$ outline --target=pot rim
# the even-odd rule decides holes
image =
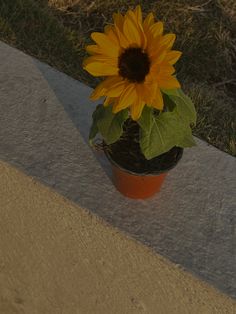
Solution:
[[[113,166],[115,166],[120,169],[132,175],[139,176],[154,176],[158,175],[163,174],[174,168],[182,157],[183,155],[183,148],[176,146],[175,147],[179,149],[176,161],[173,165],[163,170],[155,171],[151,172],[153,173],[148,172],[144,172],[138,173],[127,169],[120,165],[115,161],[114,161],[109,153],[105,148],[104,151],[104,152],[107,157]],[[173,147],[169,150],[170,151]]]

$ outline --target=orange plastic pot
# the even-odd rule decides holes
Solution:
[[[167,173],[163,173],[159,175],[137,175],[129,173],[120,168],[116,166],[112,165],[113,179],[114,184],[119,192],[120,192],[127,197],[137,199],[144,199],[148,198],[152,196],[159,191]]]
[[[117,164],[111,157],[109,153],[105,151],[107,157],[111,163],[112,169],[112,176],[113,182],[118,191],[125,196],[130,198],[137,199],[145,199],[151,197],[158,192],[159,192],[163,182],[169,170],[173,168],[177,163],[182,156],[183,150],[180,149],[179,155],[175,165],[168,169],[163,170],[163,172],[159,172],[151,174],[143,174],[135,173],[124,168]]]

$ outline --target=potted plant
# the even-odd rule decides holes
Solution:
[[[125,195],[132,198],[148,198],[158,191],[167,171],[174,167],[181,158],[184,148],[195,145],[191,128],[196,122],[196,111],[190,98],[183,93],[179,82],[174,74],[175,70],[173,66],[181,56],[181,52],[172,49],[176,37],[175,34],[163,34],[163,22],[155,22],[153,13],[148,14],[143,20],[141,7],[137,6],[134,10],[129,10],[124,16],[119,13],[113,14],[114,24],[105,26],[104,33],[95,32],[90,35],[96,44],[87,46],[86,51],[92,55],[84,59],[83,68],[95,77],[101,76],[106,78],[95,89],[90,97],[94,100],[104,97],[103,103],[97,106],[93,114],[93,121],[90,131],[89,139],[92,146],[97,133],[101,134],[103,138],[103,148],[107,157],[111,161],[113,172],[113,181],[118,190]]]

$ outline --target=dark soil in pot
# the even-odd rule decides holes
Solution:
[[[109,154],[113,161],[123,168],[127,170],[135,173],[152,174],[164,172],[169,170],[173,168],[182,156],[183,149],[178,147],[174,147],[169,151],[150,160],[146,160],[144,156],[141,151],[139,143],[139,126],[134,120],[128,119],[124,125],[124,130],[123,134],[120,139],[116,142],[110,145],[105,146],[105,148]]]

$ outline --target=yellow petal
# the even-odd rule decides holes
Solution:
[[[104,66],[109,65],[114,66],[112,67],[117,67],[118,65],[118,58],[111,57],[102,55],[94,55],[89,57],[88,57],[84,60],[83,65],[83,66],[87,66],[88,64],[96,62],[103,63],[104,63]]]
[[[151,70],[155,70],[153,69],[160,66],[159,65],[163,62],[164,62],[165,58],[166,58],[167,50],[165,49],[158,49],[155,51],[150,51],[150,58],[152,61],[151,66]]]
[[[167,89],[173,89],[182,87],[180,85],[180,84],[176,78],[172,76],[160,76],[162,77],[157,77],[157,82],[160,88]]]
[[[94,31],[91,35],[92,39],[99,45],[104,53],[105,54],[114,57],[118,57],[119,53],[119,46],[114,43],[106,34],[95,32]]]
[[[119,41],[113,26],[109,25],[106,25],[104,29],[105,33],[111,41],[112,40],[118,47],[119,45]]]
[[[150,32],[148,32],[147,35],[148,43],[147,48],[148,54],[152,61],[158,57],[164,50],[168,50],[167,49],[164,45],[161,45],[161,37],[154,39],[153,34]]]
[[[107,35],[110,30],[112,26],[113,25],[106,25],[104,28],[104,33]]]
[[[137,95],[139,99],[140,98],[143,102],[145,102],[147,97],[146,93],[147,91],[145,87],[145,84],[143,83],[137,83],[135,86]]]
[[[130,29],[130,33],[134,32],[136,32],[135,33],[135,38],[133,33],[133,35],[129,34],[128,33],[128,32],[124,30],[124,26],[125,27],[129,27],[127,25],[125,26],[125,22],[124,22],[123,31],[126,36],[126,37],[128,40],[130,45],[134,45],[136,44],[137,46],[142,48],[145,49],[147,44],[147,39],[143,29],[142,22],[142,14],[140,10],[140,13],[138,8],[134,9],[138,11],[134,11],[134,12],[130,10],[128,11],[125,17],[125,21],[129,19],[134,27]],[[132,36],[132,40],[131,39]]]
[[[121,31],[123,30],[124,18],[122,15],[123,14],[118,13],[114,13],[113,16],[114,23],[119,29]]]
[[[125,80],[121,80],[117,79],[115,83],[115,80],[114,83],[109,82],[109,86],[111,87],[107,87],[107,89],[105,93],[106,96],[113,97],[117,97],[121,95],[121,94],[125,89],[127,84]]]
[[[154,24],[154,17],[153,13],[149,13],[146,17],[143,23],[143,28],[145,32]]]
[[[142,13],[141,6],[139,5],[137,5],[134,11],[135,17],[136,17],[137,23],[142,24]]]
[[[155,98],[157,85],[156,81],[156,77],[154,81],[151,73],[150,73],[146,76],[144,84],[140,84],[142,85],[142,95],[143,99],[146,103],[150,103]],[[141,86],[140,87],[141,89]]]
[[[123,79],[119,76],[114,76],[112,77],[106,78],[106,80],[104,82],[104,87],[107,89],[109,89],[113,87],[114,85],[122,83],[123,84],[125,84],[125,80]]]
[[[125,16],[125,19],[129,18],[130,19],[134,21],[136,23],[137,23],[137,19],[135,14],[134,11],[130,10],[128,10]]]
[[[141,38],[139,30],[136,24],[133,19],[129,18],[131,17],[126,16],[125,19],[123,28],[123,32],[130,45],[136,45],[139,47],[141,46],[142,42],[142,38]]]
[[[123,48],[127,48],[129,46],[129,42],[128,41],[125,37],[123,33],[124,17],[119,13],[115,13],[113,14],[114,24],[114,31],[119,41],[120,46]]]
[[[101,62],[92,62],[85,65],[84,64],[84,69],[88,72],[94,76],[109,76],[118,75],[118,68],[108,64],[105,64]]]
[[[148,41],[148,53],[149,55],[152,59],[157,57],[163,50],[165,50],[167,51],[171,49],[175,40],[176,36],[175,34],[166,34],[166,35],[155,38],[157,39],[151,38],[151,42],[150,40],[150,36],[149,34]]]
[[[117,36],[119,40],[120,45],[123,49],[124,47],[124,49],[129,47],[129,43],[128,41],[121,30],[115,25],[115,31]]]
[[[120,97],[118,101],[114,106],[113,104],[113,113],[116,113],[124,109],[125,109],[131,105],[136,101],[137,95],[136,91],[135,86],[134,84],[129,84],[123,92]]]
[[[168,52],[167,53],[167,54],[164,61],[165,61],[172,65],[176,63],[178,61],[182,54],[182,52],[173,50]]]
[[[142,111],[145,105],[145,102],[142,101],[141,98],[137,97],[136,101],[132,104],[130,108],[131,118],[136,121],[139,119],[142,113]]]
[[[151,13],[149,14],[148,14],[143,23],[143,28],[145,35],[147,39],[147,47],[152,46],[153,42],[153,35],[150,29],[151,27],[154,23],[154,17],[152,13]]]
[[[142,15],[141,6],[139,5],[137,5],[132,15],[130,12],[130,16],[132,20],[133,19],[139,32],[141,39],[141,46],[144,50],[146,48],[147,44],[147,39],[143,28],[142,21]]]
[[[151,102],[151,106],[159,110],[163,110],[164,103],[163,100],[162,94],[159,88],[158,89],[157,87],[156,92],[155,99],[154,97],[152,104]]]
[[[95,88],[90,96],[91,101],[92,100],[96,100],[103,96],[104,96],[104,81],[102,82],[95,87],[97,88]]]
[[[160,77],[163,76],[170,76],[175,72],[175,68],[171,65],[167,64],[163,64],[160,66],[160,70],[158,74]]]
[[[90,97],[93,100],[95,100],[103,96],[116,97],[120,96],[120,95],[125,88],[126,87],[126,83],[124,79],[123,81],[119,76],[114,76],[107,78],[103,81],[97,85],[97,86]]]
[[[160,46],[165,46],[167,50],[168,49],[171,49],[173,45],[176,38],[176,35],[174,34],[167,34],[163,36],[160,40]]]
[[[154,38],[162,35],[163,33],[163,24],[162,22],[158,22],[154,24],[150,27],[150,31],[152,32]]]
[[[85,46],[87,47],[85,48],[88,53],[93,54],[101,54],[102,52],[102,50],[98,47],[100,46],[94,45],[87,45],[89,46]]]
[[[103,104],[104,106],[105,107],[106,107],[113,103],[115,99],[116,98],[110,97],[106,97],[106,98]]]

